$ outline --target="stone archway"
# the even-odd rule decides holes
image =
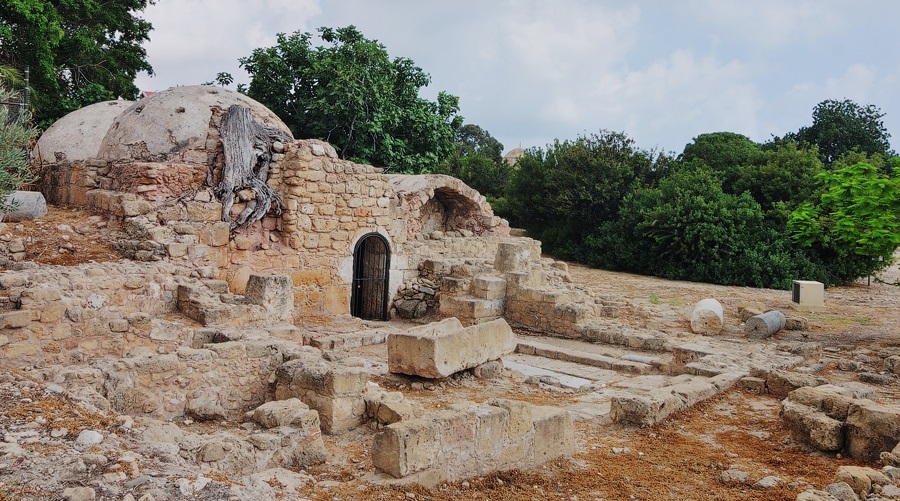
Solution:
[[[377,233],[369,233],[360,238],[354,249],[353,258],[353,276],[351,298],[351,314],[356,317],[369,320],[388,320],[388,299],[390,260],[390,245],[385,237]]]

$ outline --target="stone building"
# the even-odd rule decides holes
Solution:
[[[128,237],[115,244],[130,258],[146,261],[168,261],[192,266],[201,277],[226,280],[232,293],[243,294],[251,273],[288,274],[293,280],[295,315],[351,313],[362,318],[385,319],[390,315],[392,300],[398,297],[404,314],[420,316],[435,310],[436,285],[418,287],[419,265],[426,259],[459,249],[457,255],[492,259],[500,238],[510,234],[507,222],[495,216],[483,196],[456,179],[438,175],[411,176],[386,174],[382,169],[340,159],[331,145],[317,140],[292,140],[287,126],[261,104],[235,92],[207,85],[172,88],[132,103],[116,101],[93,104],[63,118],[43,134],[31,156],[42,181],[40,188],[50,203],[114,214]],[[254,153],[270,160],[266,185],[276,194],[284,211],[268,210],[260,221],[235,227],[228,223],[256,204],[257,193],[251,188],[238,190],[228,215],[214,189],[221,183],[225,159],[220,132],[223,116],[233,104],[248,108],[254,122],[278,131],[287,140],[273,141],[269,150]]]

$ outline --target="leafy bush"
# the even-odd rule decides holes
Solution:
[[[894,252],[900,244],[900,169],[895,164],[893,177],[881,174],[876,166],[863,162],[853,164],[818,173],[817,179],[823,189],[819,197],[801,205],[791,213],[788,228],[795,241],[821,256],[828,269],[827,284],[848,282],[859,277],[872,274],[888,265]]]
[[[26,157],[26,146],[30,140],[36,136],[39,131],[27,125],[28,114],[21,114],[12,119],[6,105],[0,104],[0,214],[10,209],[5,205],[6,197],[9,193],[34,180],[29,168]],[[8,101],[12,98],[12,94],[0,87],[0,103]]]
[[[584,238],[599,225],[618,219],[619,207],[625,196],[635,189],[654,179],[658,172],[668,166],[668,158],[635,147],[634,141],[622,133],[603,131],[597,134],[582,136],[573,141],[556,141],[545,150],[529,149],[519,160],[506,191],[505,214],[513,224],[523,226],[530,235],[541,240],[548,251],[562,257],[579,259],[583,250]]]

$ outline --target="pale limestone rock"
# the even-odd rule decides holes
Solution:
[[[848,414],[846,423],[847,429],[847,449],[850,456],[865,461],[874,461],[878,459],[881,452],[892,450],[900,440],[900,406],[894,405],[881,405],[869,400],[858,400],[851,405]]]
[[[412,328],[406,332],[397,334],[393,333],[388,336],[388,363],[390,372],[414,375],[431,378],[440,378],[447,377],[459,371],[475,367],[490,360],[495,360],[515,350],[515,338],[509,325],[505,320],[500,319],[464,328],[456,318],[452,317],[439,322]]]
[[[697,303],[691,313],[690,321],[691,331],[696,334],[709,335],[717,335],[721,331],[724,322],[723,315],[723,307],[717,300],[710,298],[705,298]]]

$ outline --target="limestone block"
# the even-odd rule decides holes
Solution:
[[[266,428],[274,428],[282,426],[286,426],[300,429],[311,432],[319,430],[320,426],[318,413],[296,397],[284,400],[267,402],[244,415],[244,421],[253,421]]]
[[[485,299],[503,299],[506,295],[506,280],[502,278],[488,275],[474,277],[472,284],[472,293],[476,298]]]
[[[842,421],[846,420],[850,407],[855,399],[853,393],[849,389],[832,385],[823,385],[815,387],[801,387],[789,393],[788,400],[822,411],[828,416],[837,420]]]
[[[723,307],[717,300],[710,298],[705,298],[697,303],[692,311],[690,320],[691,330],[694,334],[711,335],[717,335],[721,330],[724,322],[723,315]]]
[[[525,435],[533,429],[533,421],[532,412],[533,406],[525,402],[513,400],[501,399],[495,399],[488,402],[489,405],[499,407],[505,410],[509,415],[508,421],[509,423],[508,435],[511,440],[517,439]]]
[[[11,211],[4,213],[0,213],[0,221],[11,222],[17,222],[36,219],[47,214],[48,210],[46,201],[42,193],[30,191],[14,191],[6,196],[4,202],[6,206],[11,207]]]
[[[571,417],[566,409],[546,406],[535,406],[532,411],[534,430],[534,464],[540,464],[557,458],[571,456],[575,450],[574,425]]]
[[[216,421],[225,419],[226,413],[223,407],[219,404],[218,399],[214,394],[207,393],[199,395],[195,398],[188,399],[185,405],[185,414],[198,421]]]
[[[291,277],[284,275],[261,275],[251,274],[244,292],[247,303],[263,306],[266,312],[267,320],[271,322],[288,322],[292,319],[294,300]]]
[[[835,482],[846,482],[861,499],[866,499],[873,490],[873,485],[888,485],[892,483],[885,475],[871,468],[865,467],[844,465],[839,467],[835,475]]]
[[[434,420],[424,419],[417,419],[396,423],[385,427],[375,435],[372,451],[372,458],[375,468],[396,478],[401,478],[413,473],[425,470],[441,460],[441,449],[440,428]]]
[[[531,258],[531,247],[529,243],[516,241],[517,242],[499,242],[497,252],[495,257],[494,266],[498,271],[505,272],[521,272],[526,271],[527,265]]]
[[[828,452],[841,450],[844,443],[844,434],[843,423],[814,408],[786,399],[782,402],[781,415],[786,425],[794,435],[801,437],[819,450]]]
[[[812,387],[822,385],[825,381],[813,375],[781,370],[772,370],[766,376],[766,384],[768,393],[779,398],[784,398],[791,392],[802,387]]]
[[[11,328],[19,328],[26,327],[30,324],[32,316],[30,310],[17,310],[9,312],[0,313],[0,329]]]
[[[515,350],[515,338],[509,325],[505,320],[500,319],[464,328],[455,317],[443,321],[409,329],[406,333],[388,335],[388,365],[391,372],[434,378],[447,377],[459,371],[474,367],[490,360],[495,360]]]
[[[797,495],[796,501],[839,501],[838,499],[826,491],[811,489],[813,490],[807,490],[802,492]]]
[[[892,450],[900,440],[900,406],[894,405],[881,405],[869,400],[858,400],[850,406],[846,423],[847,427],[847,450],[850,456],[857,459],[867,461],[876,461],[879,457],[881,452]]]
[[[440,312],[442,316],[449,317],[457,317],[466,321],[466,323],[473,323],[481,319],[494,319],[502,316],[505,310],[505,301],[502,299],[483,299],[468,297],[456,298],[458,297],[443,297],[440,303]]]

